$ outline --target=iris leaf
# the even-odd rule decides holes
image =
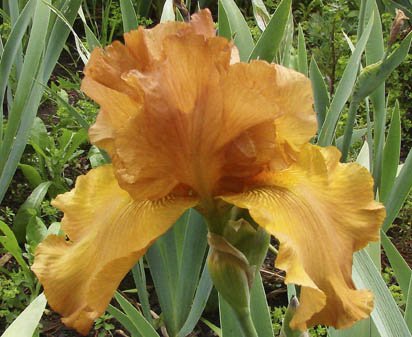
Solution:
[[[385,206],[387,211],[387,215],[383,225],[383,230],[386,232],[390,227],[393,221],[394,221],[407,197],[412,187],[412,151],[411,149],[399,174],[398,175],[392,188],[385,202]]]
[[[30,130],[43,94],[44,86],[48,80],[53,70],[70,31],[65,22],[57,18],[48,34],[48,27],[50,14],[49,3],[40,1],[36,5],[33,24],[22,70],[10,115],[14,117],[9,119],[4,140],[1,147],[0,187],[0,200],[2,200],[16,169],[28,139]],[[62,6],[66,8],[65,16],[67,23],[73,23],[79,9],[81,0],[66,0]],[[16,110],[16,114],[12,113]]]
[[[394,272],[397,281],[402,291],[402,292],[406,299],[409,295],[408,293],[410,281],[412,278],[412,270],[394,245],[385,233],[382,230],[381,235],[382,245],[389,260],[391,266]]]
[[[196,292],[190,312],[185,323],[182,328],[179,332],[177,336],[180,337],[184,337],[188,335],[192,332],[200,318],[206,305],[213,287],[213,285],[208,269],[207,265],[205,264]]]
[[[114,296],[116,300],[119,304],[126,315],[130,320],[141,336],[146,337],[157,337],[159,336],[152,326],[134,306],[128,301],[117,291]]]
[[[304,35],[303,30],[300,24],[299,23],[298,30],[298,71],[300,72],[306,76],[308,76],[307,52],[306,47],[305,39]]]
[[[401,127],[400,116],[399,103],[400,102],[396,101],[388,134],[384,149],[383,156],[383,167],[381,179],[380,190],[380,200],[385,202],[393,186],[394,182],[396,178],[399,161],[401,145]]]
[[[175,15],[173,3],[173,0],[166,0],[164,3],[163,11],[162,12],[160,22],[173,21],[175,21]]]
[[[270,19],[270,16],[263,1],[261,0],[252,0],[252,3],[255,20],[259,28],[263,31],[265,30]]]
[[[245,61],[247,60],[254,47],[254,42],[252,37],[248,26],[239,8],[236,4],[234,0],[219,0],[219,9],[225,10],[224,11],[229,24],[230,30],[230,34],[229,39],[233,38],[235,43],[239,50],[240,60]]]
[[[130,0],[120,0],[121,13],[122,15],[123,27],[124,33],[128,32],[133,29],[137,29],[138,23],[136,13],[133,4],[134,3]]]
[[[278,51],[288,25],[288,20],[291,13],[291,0],[282,0],[269,22],[268,26],[266,27],[249,57],[249,60],[258,59],[267,60],[265,61],[271,62],[273,61]]]
[[[47,303],[46,296],[42,293],[35,299],[26,308],[13,322],[1,336],[2,337],[18,337],[25,336],[23,337],[33,336],[42,316]]]
[[[330,103],[328,90],[323,77],[315,60],[313,56],[310,65],[310,69],[309,76],[312,83],[312,88],[314,96],[314,105],[318,123],[318,129],[321,128],[325,119],[326,113]]]
[[[375,307],[371,315],[373,321],[382,337],[397,337],[401,336],[406,337],[411,337],[409,330],[396,304],[379,271],[366,251],[362,250],[354,255],[354,263],[353,276],[356,286],[361,289],[369,289],[374,293],[375,299]]]
[[[362,54],[364,50],[373,26],[373,17],[371,17],[368,24],[356,46],[355,50],[352,54],[344,71],[342,78],[339,83],[322,127],[318,139],[318,145],[325,146],[331,145],[335,132],[336,125],[343,109],[352,92],[357,76],[360,64]]]
[[[176,222],[172,228],[152,245],[146,254],[147,259],[162,311],[164,315],[163,318],[169,334],[176,335],[184,326],[190,314],[199,280],[207,246],[206,239],[207,236],[206,227],[201,216],[194,210],[189,210]]]

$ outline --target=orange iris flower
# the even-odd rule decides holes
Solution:
[[[190,23],[171,22],[160,24],[152,29],[140,28],[125,35],[125,44],[115,42],[104,50],[95,48],[86,67],[81,89],[100,105],[101,109],[89,133],[92,143],[106,150],[112,159],[112,164],[93,169],[87,174],[78,178],[74,189],[56,198],[53,204],[64,212],[62,227],[68,238],[50,235],[37,248],[33,269],[42,284],[51,307],[63,316],[63,323],[87,334],[93,321],[104,312],[121,280],[154,241],[165,232],[189,208],[199,205],[205,209],[219,201],[248,210],[255,222],[279,240],[280,247],[275,266],[286,271],[286,282],[301,285],[300,305],[291,323],[292,328],[303,330],[316,323],[344,328],[369,315],[373,306],[373,295],[368,291],[355,289],[351,276],[353,253],[379,237],[379,228],[385,215],[384,206],[374,201],[373,182],[369,172],[357,164],[341,164],[339,151],[334,147],[322,148],[309,143],[317,128],[310,81],[298,72],[262,61],[253,61],[249,64],[237,62],[236,51],[231,42],[215,35],[214,25],[209,11],[204,10],[193,16]]]

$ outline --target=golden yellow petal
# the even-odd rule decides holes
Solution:
[[[246,193],[223,197],[224,200],[239,207],[248,209],[255,221],[280,240],[280,248],[276,263],[277,267],[287,272],[286,282],[301,285],[301,304],[291,323],[292,327],[303,331],[309,326],[323,324],[340,328],[344,328],[369,315],[373,307],[373,295],[367,290],[355,290],[351,275],[353,252],[362,248],[379,237],[379,228],[385,216],[385,211],[382,205],[374,201],[373,188],[373,181],[368,171],[357,164],[340,164],[338,150],[332,147],[322,149],[310,144],[304,146],[295,164],[283,171],[262,174],[255,182],[255,187]]]
[[[215,27],[211,13],[209,9],[202,9],[191,17],[190,25],[193,30],[196,34],[202,35],[205,37],[212,37],[216,35],[216,31]]]
[[[205,9],[193,14],[191,23],[171,22],[156,26],[153,30],[140,28],[125,34],[126,46],[116,41],[104,49],[96,48],[92,53],[84,72],[86,76],[82,82],[82,90],[103,108],[96,122],[90,129],[91,142],[105,149],[113,156],[112,140],[117,129],[126,122],[127,118],[139,112],[142,106],[142,93],[138,85],[123,80],[131,70],[144,71],[151,67],[154,61],[158,60],[163,54],[162,43],[165,38],[172,35],[192,33],[210,37],[215,35],[214,24],[209,10]]]
[[[223,117],[221,122],[227,131],[220,142],[227,144],[228,140],[233,139],[232,129],[238,134],[265,121],[273,121],[278,118],[283,114],[283,106],[278,104],[280,98],[276,84],[278,80],[277,65],[272,64],[262,61],[254,61],[249,64],[243,63],[238,63],[231,65],[226,75],[222,80],[221,89],[223,92]]]
[[[258,173],[265,168],[265,163],[270,163],[270,166],[277,169],[286,168],[293,162],[300,146],[312,137],[316,128],[316,120],[312,105],[312,98],[310,82],[304,75],[275,64],[271,64],[261,61],[254,61],[249,64],[236,64],[230,67],[230,72],[235,76],[227,76],[233,79],[225,84],[224,95],[226,105],[231,106],[225,109],[234,115],[228,114],[227,120],[233,125],[227,125],[227,129],[236,128],[237,124],[249,120],[250,125],[255,125],[244,131],[233,141],[229,144],[225,156],[226,160],[224,171],[225,175],[220,182],[224,185],[233,177],[246,177]],[[234,183],[242,190],[243,182],[239,180]],[[251,118],[255,118],[255,123],[250,123]]]
[[[111,156],[113,156],[113,140],[115,136],[116,130],[124,126],[128,119],[140,112],[142,108],[142,103],[137,101],[126,94],[110,88],[96,81],[90,77],[86,76],[82,82],[81,89],[101,106],[101,109],[97,117],[95,124],[90,127],[89,132],[89,136],[92,143],[108,151]]]
[[[245,179],[257,174],[267,167],[288,167],[301,146],[313,135],[316,125],[309,80],[297,72],[261,61],[255,61],[250,64],[233,63],[233,44],[224,38],[214,37],[213,22],[209,11],[201,11],[188,23],[171,23],[161,24],[150,30],[140,29],[125,36],[126,46],[117,42],[103,51],[95,51],[87,68],[82,87],[85,92],[102,106],[102,110],[90,132],[91,142],[109,151],[120,186],[127,191],[136,199],[155,199],[163,197],[175,189],[185,190],[203,197],[219,193],[227,187],[226,182],[232,179]]]
[[[206,188],[211,188],[219,170],[215,142],[222,132],[217,128],[222,111],[222,93],[219,86],[220,73],[226,70],[229,66],[231,48],[229,42],[221,38],[213,38],[206,40],[203,36],[191,34],[183,37],[169,36],[164,42],[165,59],[156,63],[156,67],[149,73],[131,73],[127,80],[131,83],[139,83],[145,94],[144,113],[138,115],[119,131],[115,141],[118,158],[114,161],[121,186],[126,189],[137,198],[158,198],[168,193],[179,183],[190,186],[195,189],[202,190],[197,183],[201,181]],[[157,182],[159,188],[143,187],[152,182]]]
[[[87,175],[79,177],[73,190],[57,197],[53,204],[64,212],[62,227],[69,240],[52,235],[48,237],[38,247],[35,254],[35,261],[32,268],[42,284],[47,298],[52,308],[63,316],[63,322],[83,334],[87,334],[94,320],[104,312],[121,280],[136,262],[145,252],[152,242],[169,228],[186,209],[196,205],[196,200],[180,199],[170,197],[155,201],[134,201],[125,190],[120,189],[114,175],[110,164],[90,171]]]
[[[275,122],[276,128],[277,143],[276,148],[276,155],[272,162],[272,167],[278,169],[287,167],[290,163],[294,161],[296,153],[302,145],[306,144],[315,134],[317,129],[317,122],[315,113],[313,109],[313,98],[311,84],[310,80],[300,73],[282,66],[276,65],[277,74],[275,86],[278,92],[277,103],[283,113]]]
[[[208,9],[204,9],[193,15],[189,23],[179,22],[168,22],[160,24],[151,29],[144,29],[141,27],[137,30],[130,31],[124,35],[126,46],[134,56],[138,63],[137,70],[142,71],[147,71],[152,67],[154,62],[162,58],[163,54],[163,50],[162,45],[165,38],[174,35],[197,34],[206,37],[211,37],[215,36],[215,32],[213,20],[210,12]]]
[[[99,48],[95,48],[91,54],[89,61],[84,70],[85,76],[92,79],[104,86],[130,96],[130,97],[139,101],[141,94],[133,88],[130,87],[122,78],[123,75],[128,73],[129,71],[138,67],[139,63],[127,47],[118,41],[115,41],[104,49]],[[89,96],[89,91],[85,93]]]
[[[230,175],[238,177],[258,173],[262,166],[270,161],[274,153],[276,136],[274,122],[282,113],[276,86],[277,77],[276,66],[260,61],[256,61],[249,64],[230,64],[232,46],[227,40],[220,38],[205,39],[198,35],[187,35],[183,37],[171,36],[165,39],[163,46],[166,57],[149,73],[131,72],[125,80],[134,85],[139,85],[144,92],[145,102],[144,113],[136,115],[126,126],[117,133],[115,144],[118,157],[114,160],[121,186],[126,189],[137,198],[156,198],[167,193],[180,183],[189,186],[201,195],[213,194],[218,180],[222,177]],[[246,152],[249,144],[249,162],[241,163],[235,151]],[[143,187],[143,185],[155,181],[159,183],[159,188],[153,189]],[[144,194],[146,190],[151,194]]]

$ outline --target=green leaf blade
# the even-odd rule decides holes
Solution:
[[[357,76],[360,64],[361,58],[373,26],[373,17],[371,17],[368,24],[356,46],[355,50],[352,54],[344,71],[342,78],[339,83],[337,89],[326,116],[318,138],[318,145],[325,146],[331,145],[333,140],[337,123],[343,109],[352,92]]]
[[[120,0],[120,4],[122,16],[123,26],[124,33],[131,31],[129,30],[137,29],[138,25],[137,17],[133,4],[134,3],[130,0]]]
[[[253,50],[249,56],[249,60],[258,59],[265,60],[269,62],[273,61],[279,49],[282,40],[287,28],[288,24],[289,17],[291,14],[291,0],[282,0],[272,17],[268,25],[262,34]]]
[[[324,122],[327,110],[330,104],[329,96],[326,84],[318,66],[313,56],[310,65],[310,69],[309,76],[312,84],[312,88],[314,96],[314,105],[318,123],[318,130],[320,130]]]
[[[0,337],[32,337],[39,323],[47,303],[46,296],[42,293],[23,311],[7,329]]]
[[[230,36],[226,38],[232,39],[233,37],[235,43],[239,50],[240,60],[245,62],[248,58],[254,47],[254,43],[248,26],[239,8],[236,4],[234,0],[219,0],[220,9],[224,10],[226,18],[230,28]]]
[[[356,286],[361,289],[371,289],[375,297],[375,306],[371,316],[373,321],[382,337],[411,337],[409,330],[391,294],[382,278],[380,273],[366,251],[362,250],[354,255],[354,261],[353,276]]]
[[[380,199],[384,202],[386,201],[395,181],[398,168],[401,146],[401,127],[400,114],[399,103],[397,100],[394,108],[391,122],[383,154],[383,165],[380,188]]]

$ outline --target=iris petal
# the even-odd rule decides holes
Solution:
[[[142,72],[149,71],[155,62],[163,56],[162,43],[168,37],[174,35],[198,34],[207,37],[215,36],[214,24],[209,10],[203,10],[193,15],[190,23],[174,22],[169,22],[150,29],[143,29],[142,27],[125,34],[125,46],[117,41],[104,49],[98,48],[94,49],[85,70],[85,77],[82,83],[82,90],[100,105],[102,110],[99,114],[96,122],[90,129],[89,133],[91,142],[109,152],[112,157],[116,155],[113,148],[113,140],[116,132],[128,119],[141,111],[143,102],[143,94],[139,87],[125,80],[130,71],[138,71]]]
[[[304,331],[309,325],[322,324],[343,328],[350,326],[356,321],[368,317],[373,307],[373,295],[368,291],[355,289],[351,276],[352,260],[352,253],[364,247],[370,242],[379,238],[379,228],[385,215],[385,211],[382,205],[374,201],[372,178],[367,170],[356,164],[339,164],[340,154],[336,148],[331,147],[322,149],[309,144],[304,146],[295,163],[285,170],[261,175],[256,179],[254,188],[245,193],[223,197],[224,200],[239,207],[248,209],[255,221],[280,241],[280,248],[276,263],[277,267],[286,271],[286,282],[301,285],[301,303],[291,323],[292,327]]]
[[[78,178],[75,189],[56,198],[53,204],[65,213],[62,223],[62,228],[70,240],[53,235],[49,236],[38,247],[35,254],[35,262],[32,268],[42,283],[48,300],[52,308],[63,316],[63,322],[83,334],[87,334],[94,320],[104,312],[121,280],[143,254],[154,240],[165,232],[186,209],[195,205],[197,200],[168,197],[157,201],[134,201],[125,190],[120,189],[114,176],[111,164],[91,170],[87,175]]]

